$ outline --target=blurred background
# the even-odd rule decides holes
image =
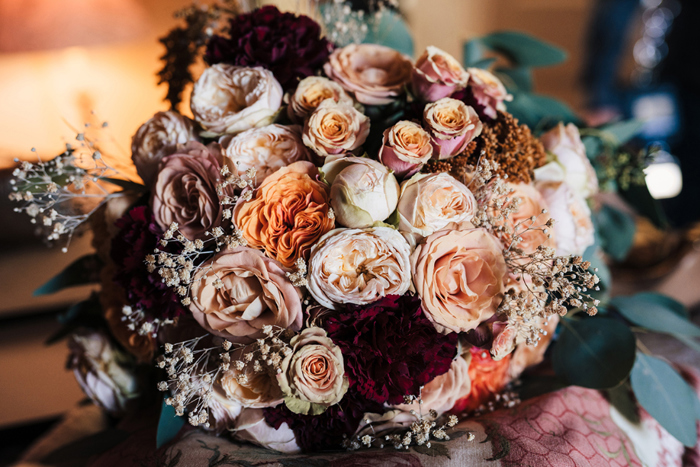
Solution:
[[[108,124],[100,143],[111,155],[128,160],[131,134],[157,111],[168,109],[165,86],[158,86],[159,58],[165,50],[157,40],[179,23],[172,14],[192,2],[181,0],[0,0],[0,226],[0,376],[0,441],[5,452],[19,450],[64,412],[84,398],[72,375],[63,369],[67,351],[63,342],[47,348],[43,343],[56,329],[55,312],[85,297],[90,289],[75,288],[47,297],[33,297],[31,292],[89,249],[90,237],[76,238],[67,253],[47,248],[36,238],[26,217],[14,214],[7,198],[9,177],[16,158],[32,160],[58,155],[86,123]],[[634,242],[655,258],[652,264],[620,262],[616,290],[625,293],[648,287],[668,294],[691,307],[698,306],[700,270],[695,224],[700,203],[699,182],[682,184],[684,179],[700,174],[692,161],[695,114],[697,60],[682,55],[698,49],[697,32],[685,25],[694,21],[699,1],[664,0],[400,0],[398,8],[412,34],[416,56],[432,44],[461,59],[466,40],[498,30],[520,30],[566,50],[569,59],[560,65],[534,70],[535,92],[562,99],[592,127],[623,117],[644,119],[644,143],[658,143],[664,154],[647,176],[650,192],[668,206],[671,229],[639,229]],[[303,9],[306,1],[269,1],[286,10]],[[652,342],[668,354],[676,351],[672,343]],[[621,199],[607,200],[626,210]],[[685,362],[699,366],[695,356]]]

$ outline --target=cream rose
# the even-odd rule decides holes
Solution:
[[[549,214],[555,221],[553,228],[556,245],[556,254],[561,256],[576,255],[582,255],[589,246],[593,245],[595,240],[594,235],[595,230],[591,218],[591,212],[585,199],[572,190],[566,183],[541,183],[537,186],[549,209]]]
[[[235,136],[227,135],[220,139],[223,151],[225,163],[233,173],[242,175],[251,168],[256,170],[256,186],[260,185],[265,178],[280,169],[300,160],[310,160],[310,153],[301,140],[301,127],[296,125],[288,126],[274,124],[263,127],[247,130]]]
[[[489,117],[493,119],[497,119],[497,112],[506,110],[504,102],[512,100],[512,96],[508,94],[507,90],[501,81],[489,71],[478,68],[468,68],[467,71],[470,75],[469,84],[473,94],[478,103],[484,107],[484,113]]]
[[[483,126],[475,110],[461,101],[450,98],[443,98],[426,106],[423,115],[426,129],[431,133],[433,149],[433,157],[437,159],[445,159],[459,154],[464,151],[469,143],[482,133]]]
[[[390,103],[403,93],[405,85],[411,80],[412,64],[410,58],[388,47],[375,44],[352,44],[345,47],[337,49],[333,52],[324,66],[324,70],[328,77],[337,82],[347,91],[353,94],[356,100],[363,104],[372,105],[382,105]]]
[[[256,250],[244,246],[229,250],[221,251],[210,263],[200,268],[192,283],[190,311],[202,327],[212,334],[237,342],[248,343],[263,336],[262,329],[263,325],[272,325],[298,330],[302,325],[302,310],[299,290],[295,288],[286,276],[280,264]]]
[[[331,184],[330,198],[337,222],[343,226],[351,228],[364,228],[385,220],[393,213],[397,205],[399,194],[399,186],[393,174],[383,165],[376,161],[367,158],[351,157],[345,157],[336,159],[324,165],[322,169],[326,181]]]
[[[364,143],[369,133],[370,125],[370,119],[358,111],[351,104],[339,103],[328,99],[323,101],[305,122],[302,137],[304,144],[321,156],[336,155],[355,151]]]
[[[424,242],[418,245],[411,258],[414,287],[421,298],[425,314],[433,323],[438,331],[443,333],[456,332],[466,332],[476,327],[494,314],[503,297],[505,279],[507,270],[500,243],[483,228],[471,229],[465,226],[455,230],[441,230],[427,237]]]
[[[555,236],[550,228],[545,225],[551,217],[545,200],[535,187],[528,183],[508,184],[513,191],[507,196],[508,200],[503,206],[510,206],[514,198],[520,198],[520,203],[517,210],[508,216],[508,218],[498,223],[507,229],[502,236],[502,240],[507,248],[511,246],[522,249],[525,254],[530,254],[536,251],[539,246],[555,247]],[[521,240],[514,242],[514,234]]]
[[[195,120],[201,124],[205,131],[203,135],[208,137],[226,134],[235,134],[253,128],[271,124],[282,103],[283,89],[271,72],[261,67],[250,68],[234,66],[226,64],[216,64],[206,69],[195,84],[191,98],[191,107]]]
[[[545,182],[556,182],[565,181],[577,195],[586,199],[598,192],[598,183],[595,170],[587,157],[585,147],[581,140],[578,128],[572,124],[564,125],[560,122],[558,126],[541,136],[541,140],[546,150],[556,156],[555,161],[535,170],[535,180]]]
[[[308,118],[324,100],[330,99],[337,103],[352,105],[354,104],[353,99],[347,95],[341,86],[328,78],[315,76],[310,76],[300,81],[294,93],[289,96],[288,103],[288,114],[291,120],[298,122],[302,122]]]
[[[470,190],[463,184],[447,173],[440,173],[436,174],[417,174],[402,183],[398,206],[399,218],[399,231],[419,235],[423,237],[430,235],[435,232],[446,228],[449,224],[467,222],[472,220],[476,212],[477,202]]]
[[[426,102],[432,102],[451,95],[455,92],[465,88],[469,79],[469,74],[453,56],[434,46],[428,46],[426,50],[416,62],[412,75],[412,82],[414,93],[422,100]]]
[[[417,412],[429,410],[435,410],[440,415],[451,410],[457,401],[468,395],[471,389],[471,380],[469,376],[469,363],[464,358],[458,357],[452,363],[448,372],[436,377],[421,389],[421,394],[422,406],[416,401],[411,404],[403,404],[395,407],[398,409],[405,411],[415,410]]]
[[[328,407],[338,403],[342,399],[348,388],[348,380],[344,370],[344,362],[342,352],[327,335],[324,329],[316,327],[311,327],[305,329],[290,342],[293,352],[284,358],[280,366],[281,372],[277,374],[277,379],[282,392],[288,397],[285,401],[289,409],[296,413],[311,414],[320,414]]]
[[[402,178],[410,176],[417,172],[432,156],[431,136],[420,125],[409,121],[399,121],[393,126],[385,130],[379,155],[380,162],[392,170],[396,176]]]
[[[410,287],[410,250],[407,241],[395,230],[386,226],[366,229],[336,229],[323,236],[312,250],[309,263],[308,282],[308,290],[320,305],[336,310],[346,303],[362,305],[367,304],[387,295],[403,295]]]
[[[220,384],[215,384],[212,389],[208,405],[209,411],[209,419],[210,429],[218,434],[227,432],[229,428],[233,427],[238,417],[241,413],[243,409],[243,405],[239,402],[229,398],[223,388]]]
[[[277,406],[283,402],[284,396],[278,384],[274,372],[265,368],[261,371],[255,371],[253,363],[249,363],[239,370],[234,364],[230,365],[229,369],[223,372],[218,383],[223,391],[227,399],[235,402],[246,408],[264,408]],[[258,348],[257,344],[252,344],[232,352],[231,361],[243,361],[245,353],[250,353]]]
[[[193,122],[188,118],[173,111],[166,111],[157,113],[140,127],[132,138],[132,160],[139,175],[146,185],[150,185],[157,173],[159,164],[162,158],[175,152],[178,145],[183,145],[188,142],[197,140],[194,130]]]
[[[235,433],[235,437],[241,440],[250,442],[263,447],[287,454],[297,453],[302,450],[297,443],[294,433],[289,427],[287,423],[283,422],[277,429],[267,424],[262,409],[245,408],[237,419],[232,431]]]

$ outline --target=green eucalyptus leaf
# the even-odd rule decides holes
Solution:
[[[657,228],[664,229],[668,227],[669,223],[662,205],[660,201],[652,197],[646,184],[641,185],[631,184],[628,188],[618,190],[618,194],[640,215],[649,219]]]
[[[589,159],[593,161],[595,160],[603,149],[603,145],[599,138],[589,135],[582,135],[581,139],[584,146],[586,150],[586,154]]]
[[[540,40],[530,35],[521,32],[513,31],[503,31],[490,34],[481,38],[480,43],[489,48],[504,55],[515,64],[519,66],[536,67],[550,66],[558,64],[567,59],[567,54],[561,49],[553,45]]]
[[[89,254],[78,259],[68,266],[60,273],[41,286],[33,292],[33,296],[40,296],[54,293],[69,287],[85,285],[99,282],[99,272],[102,267],[102,263],[96,254]]]
[[[514,91],[528,92],[529,94],[533,89],[533,82],[532,69],[525,67],[519,68],[496,68],[494,71],[508,89]]]
[[[578,118],[568,106],[562,102],[550,97],[532,94],[525,92],[513,92],[513,100],[506,103],[507,110],[517,118],[522,123],[527,125],[532,128],[536,127],[542,122],[578,122]]]
[[[163,401],[157,429],[156,442],[156,447],[158,449],[173,439],[179,432],[185,423],[184,417],[177,416],[174,408]]]
[[[490,58],[485,58],[481,59],[470,65],[468,66],[470,67],[484,69],[488,70],[493,63],[497,60],[495,57],[488,57]]]
[[[480,39],[476,38],[468,41],[464,43],[463,48],[463,61],[465,67],[478,67],[478,64],[482,63],[484,59],[484,49]]]
[[[601,244],[602,249],[609,255],[616,260],[621,261],[626,257],[633,244],[634,237],[636,230],[636,225],[634,219],[628,214],[624,212],[605,204],[603,204],[599,210],[594,213],[594,220]]]
[[[368,24],[368,30],[367,34],[363,40],[364,43],[380,44],[392,48],[412,58],[414,54],[414,43],[412,35],[406,23],[399,13],[385,9],[378,24]]]
[[[632,296],[618,296],[611,299],[610,304],[616,308],[624,317],[634,324],[653,331],[670,334],[677,334],[700,338],[700,328],[678,313],[678,308],[681,304],[659,294],[645,293]]]
[[[616,386],[626,379],[630,372],[634,363],[636,347],[635,337],[627,325],[617,320],[600,317],[587,317],[579,320],[565,319],[561,320],[561,333],[553,349],[552,362],[555,373],[570,384],[595,389],[608,389]]]
[[[323,405],[301,400],[290,396],[286,396],[284,400],[286,407],[291,411],[298,414],[309,415],[320,415],[326,411],[327,407]]]
[[[695,445],[697,441],[696,421],[698,413],[698,406],[697,397],[694,391],[672,367],[662,360],[652,356],[638,353],[631,374],[631,384],[639,404],[672,435],[686,446],[691,447]]]
[[[644,122],[640,120],[624,120],[626,121],[617,122],[609,124],[599,129],[602,131],[613,137],[618,146],[626,143],[636,136],[642,129],[644,125]]]

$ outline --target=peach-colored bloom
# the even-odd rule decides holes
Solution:
[[[351,97],[347,95],[341,86],[337,83],[324,77],[314,76],[310,76],[300,81],[294,93],[289,97],[288,110],[288,115],[293,121],[301,123],[309,117],[313,112],[324,100],[329,99],[339,103],[353,105],[353,101]]]
[[[527,367],[536,365],[542,362],[546,351],[554,335],[554,333],[559,322],[559,315],[554,315],[549,317],[545,325],[542,318],[538,318],[539,325],[546,333],[540,337],[538,344],[536,346],[528,345],[524,342],[519,342],[513,353],[508,370],[508,376],[509,380],[517,379]]]
[[[266,370],[255,372],[253,363],[248,363],[240,371],[235,365],[231,365],[228,370],[223,372],[218,383],[229,400],[239,403],[243,408],[264,408],[277,406],[283,402],[284,396],[278,384],[274,372]],[[252,344],[232,352],[231,361],[243,361],[246,353],[252,352],[258,348],[257,344]]]
[[[544,226],[551,216],[548,211],[548,206],[544,199],[533,185],[522,183],[508,185],[514,190],[506,196],[510,199],[504,206],[510,206],[516,196],[521,201],[517,210],[505,219],[496,223],[506,227],[508,231],[503,233],[502,239],[506,247],[513,246],[522,249],[525,254],[531,254],[541,245],[548,247],[555,247],[553,230]],[[514,234],[523,240],[517,243],[513,241]],[[534,215],[535,221],[531,220]]]
[[[419,125],[410,121],[399,121],[393,126],[385,130],[379,155],[379,161],[392,170],[397,177],[402,178],[410,176],[417,172],[431,157],[433,152],[430,135]]]
[[[489,117],[493,119],[497,118],[497,111],[505,111],[504,101],[508,101],[512,100],[512,96],[508,94],[507,90],[501,81],[489,71],[478,68],[468,68],[467,71],[470,75],[469,82],[469,86],[477,102],[485,108],[484,113]]]
[[[328,99],[323,101],[305,122],[302,137],[304,144],[321,156],[336,155],[355,151],[364,143],[369,133],[370,125],[370,119],[358,111],[351,104],[341,103]]]
[[[274,258],[286,267],[291,267],[298,258],[308,258],[309,251],[319,238],[334,227],[334,221],[329,215],[329,186],[318,180],[319,174],[318,170],[311,162],[299,161],[281,169],[266,178],[254,192],[250,201],[240,200],[234,209],[234,218],[236,226],[243,231],[243,236],[251,247],[264,249],[268,256]]]
[[[459,154],[464,151],[469,143],[482,133],[483,126],[475,110],[461,101],[450,98],[443,98],[433,103],[429,104],[425,107],[423,115],[426,128],[431,135],[433,148],[433,157],[437,159],[445,159]]]
[[[508,381],[507,377],[509,365],[511,358],[510,354],[498,361],[494,360],[487,350],[472,347],[461,357],[469,360],[469,368],[468,372],[471,380],[471,390],[468,396],[463,398],[456,403],[453,412],[457,413],[466,411],[470,412],[492,399],[494,395],[502,391]]]
[[[363,104],[372,105],[383,105],[391,102],[403,93],[405,85],[411,80],[412,64],[410,58],[388,47],[375,44],[352,44],[345,47],[337,49],[333,52],[324,66],[324,70],[328,77],[337,82],[348,92],[352,93],[357,101]]]
[[[469,79],[469,74],[453,56],[434,46],[428,46],[426,50],[416,62],[412,75],[412,82],[414,93],[424,101],[433,102],[444,97],[448,97],[466,86]]]
[[[418,245],[411,257],[414,286],[422,301],[424,313],[433,323],[439,333],[466,332],[477,327],[481,322],[491,317],[495,312],[502,299],[504,290],[504,281],[507,270],[500,243],[485,229],[463,226],[456,230],[441,230],[427,237],[424,242]]]
[[[263,336],[262,329],[264,325],[272,325],[299,330],[302,325],[302,313],[300,293],[286,277],[285,272],[277,262],[264,256],[261,252],[245,247],[240,247],[229,250],[221,251],[210,263],[200,269],[192,282],[190,311],[202,327],[212,334],[237,342],[248,343]]]

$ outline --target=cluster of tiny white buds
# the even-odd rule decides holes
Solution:
[[[307,267],[306,263],[303,258],[299,257],[295,263],[295,267],[293,272],[286,272],[286,275],[295,287],[305,287],[309,284],[306,278],[307,271]]]
[[[147,335],[153,338],[156,338],[161,327],[173,324],[174,320],[166,318],[158,318],[150,316],[142,309],[133,309],[130,305],[125,305],[122,309],[122,314],[121,321],[125,322],[128,329],[137,333],[143,336]]]

